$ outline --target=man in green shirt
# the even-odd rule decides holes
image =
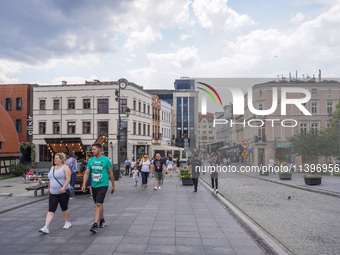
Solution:
[[[90,173],[92,178],[91,187],[92,187],[93,199],[96,205],[95,216],[95,220],[93,225],[90,230],[91,232],[96,233],[98,228],[98,221],[99,223],[99,228],[103,228],[105,225],[103,204],[108,188],[110,178],[112,183],[111,194],[115,191],[115,186],[114,177],[112,169],[112,164],[109,158],[101,154],[102,149],[100,144],[92,144],[92,151],[93,157],[89,161],[84,175],[83,182],[82,191],[85,192],[86,186],[87,181]]]

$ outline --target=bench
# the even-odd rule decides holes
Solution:
[[[40,190],[41,190],[41,194],[43,197],[44,193],[44,189],[48,188],[48,184],[46,183],[44,184],[42,184],[29,187],[25,188],[28,192],[29,191],[33,190],[34,192],[34,196],[37,196],[37,191]]]

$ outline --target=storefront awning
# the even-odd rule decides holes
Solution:
[[[51,152],[56,153],[60,152],[67,153],[72,151],[77,152],[83,152],[83,146],[81,138],[45,138],[45,142],[47,143],[48,147],[48,148]]]
[[[236,145],[234,146],[225,146],[218,149],[221,150],[229,150],[238,148],[242,148],[241,147],[240,145]]]
[[[152,150],[155,151],[157,150],[162,151],[177,151],[175,150],[179,151],[177,150],[182,151],[184,151],[184,148],[172,146],[164,146],[154,145],[153,147],[152,145]]]

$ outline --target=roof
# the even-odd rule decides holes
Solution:
[[[199,121],[200,123],[202,119],[205,118],[209,121],[207,122],[213,122],[214,118],[214,115],[212,113],[208,112],[204,115],[201,113],[199,113]]]
[[[2,105],[0,105],[0,140],[2,143],[2,148],[0,152],[0,157],[20,157],[21,155],[19,145],[19,140],[17,132],[13,122],[6,110],[4,109]]]

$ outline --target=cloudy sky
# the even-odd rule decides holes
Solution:
[[[340,0],[287,0],[283,1],[265,0],[176,0],[167,1],[147,0],[122,1],[116,0],[0,0],[0,84],[17,83],[60,84],[63,79],[71,83],[82,83],[86,80],[116,80],[123,77],[147,88],[173,88],[173,81],[181,76],[196,77],[274,77],[282,74],[287,77],[289,72],[302,74],[317,75],[320,68],[325,77],[339,77],[340,43]]]

